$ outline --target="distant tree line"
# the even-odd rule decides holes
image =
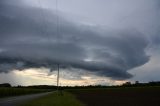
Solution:
[[[0,87],[11,87],[11,84],[7,83],[2,83],[4,84],[0,84]]]
[[[146,86],[160,86],[160,81],[154,81],[146,83],[139,83],[139,81],[136,81],[136,82],[132,84],[131,82],[127,82],[121,85],[123,87],[140,87],[143,86],[141,87]]]
[[[138,81],[134,82],[136,83],[127,82],[123,83],[125,84],[112,86],[100,85],[95,85],[81,86],[63,86],[59,87],[58,89],[83,89],[83,88],[87,89],[92,88],[110,88],[125,87],[141,87],[145,86],[143,87],[148,86],[160,86],[160,81],[154,81],[146,83],[141,83]],[[19,86],[14,86],[14,88],[26,88],[41,89],[57,89],[58,86],[44,85],[39,85],[25,86],[17,85]],[[4,84],[0,84],[0,87],[12,87],[11,84],[7,83],[2,83]]]

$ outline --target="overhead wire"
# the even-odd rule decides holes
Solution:
[[[47,30],[44,28],[47,28],[47,24],[45,18],[45,16],[43,10],[44,9],[42,5],[41,0],[38,0],[39,5],[41,9],[42,25],[43,23],[42,28],[42,33],[48,37],[48,41],[49,40],[53,41],[50,39],[50,35],[49,37]],[[59,10],[58,5],[58,0],[56,0],[56,31],[55,29],[56,33],[56,43],[58,44],[60,39],[60,35],[59,24],[59,13],[57,12],[59,12],[58,8]],[[59,70],[60,66],[58,62],[57,67],[58,65],[57,79],[57,91],[59,87]],[[52,68],[51,69],[52,71]]]
[[[48,36],[48,40],[50,40],[48,35],[48,31],[45,29],[47,29],[47,25],[46,20],[44,13],[44,8],[41,2],[41,0],[38,0],[38,1],[40,8],[40,13],[42,20],[42,30],[41,30],[44,35],[46,35],[47,38]]]
[[[59,19],[59,4],[58,0],[56,0],[56,24],[57,28],[56,26],[57,32],[57,41],[59,41],[60,39],[60,30],[59,26],[60,28]],[[59,42],[57,42],[57,43],[58,43]]]
[[[57,42],[58,43],[59,43],[60,37],[59,23],[59,13],[57,12],[59,12],[58,8],[59,10],[58,5],[58,0],[56,0],[56,24],[57,28],[56,26],[57,30],[57,40],[56,38]],[[59,90],[59,73],[60,75],[59,70],[60,66],[58,62],[57,67],[58,65],[58,69],[57,72],[58,70],[57,75],[57,90]]]

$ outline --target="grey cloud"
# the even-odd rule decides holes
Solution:
[[[56,30],[56,14],[52,11],[36,7],[32,7],[25,5],[22,3],[18,4],[14,4],[6,2],[8,0],[2,0],[0,3],[0,38],[0,71],[3,72],[11,71],[14,69],[22,69],[34,67],[44,67],[53,68],[57,64],[61,64],[66,66],[62,68],[68,68],[70,67],[87,71],[90,71],[98,75],[109,77],[113,79],[125,79],[133,77],[128,72],[128,70],[142,65],[149,61],[149,57],[145,54],[145,49],[149,43],[144,35],[138,31],[134,29],[116,30],[104,30],[103,28],[84,25],[80,23],[76,23],[65,19],[62,13],[59,18],[60,18],[61,23],[60,30],[60,36],[57,36]]]

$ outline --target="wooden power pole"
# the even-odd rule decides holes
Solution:
[[[58,63],[58,67],[57,78],[57,91],[59,88],[59,65]]]

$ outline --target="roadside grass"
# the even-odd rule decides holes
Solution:
[[[63,95],[60,95],[59,92],[53,92],[53,93],[43,97],[36,99],[20,105],[21,106],[86,106],[77,99],[76,98],[74,95],[68,92],[63,92]]]
[[[49,91],[50,90],[42,89],[38,89],[24,88],[9,88],[5,87],[7,88],[3,87],[5,88],[0,88],[0,98],[12,96],[16,96],[30,94],[40,93]]]

